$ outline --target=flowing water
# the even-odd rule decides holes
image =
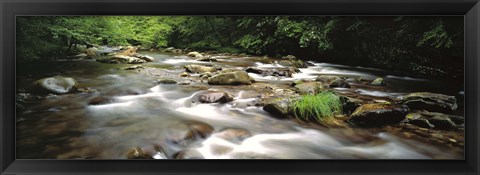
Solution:
[[[37,104],[30,105],[26,109],[17,111],[17,158],[74,159],[78,158],[105,159],[125,159],[127,151],[134,147],[140,147],[145,150],[151,150],[160,145],[165,155],[155,155],[154,158],[173,158],[179,151],[187,150],[208,159],[270,158],[283,159],[353,159],[357,158],[380,159],[452,159],[463,158],[463,155],[452,151],[446,147],[410,139],[405,139],[386,132],[366,131],[362,129],[343,128],[329,129],[320,127],[310,128],[293,121],[276,119],[263,110],[261,106],[255,106],[262,91],[259,87],[275,86],[281,88],[287,88],[291,82],[297,79],[313,79],[320,74],[337,75],[355,78],[360,76],[369,78],[382,77],[393,88],[385,89],[374,89],[359,85],[350,89],[336,88],[340,93],[354,93],[365,98],[398,98],[409,92],[420,91],[439,92],[456,96],[462,109],[463,92],[460,87],[439,81],[408,77],[382,70],[322,63],[310,62],[308,68],[302,68],[290,78],[266,77],[249,73],[257,81],[252,86],[209,86],[204,83],[185,86],[173,84],[158,84],[153,77],[161,78],[179,74],[184,71],[180,66],[190,64],[214,64],[222,68],[267,67],[273,68],[282,66],[274,62],[268,63],[254,57],[215,56],[220,61],[211,63],[196,61],[186,56],[165,54],[153,52],[141,52],[155,58],[154,62],[144,64],[145,67],[153,67],[161,71],[149,76],[133,71],[122,70],[130,65],[105,64],[92,61],[67,61],[45,62],[33,64],[19,64],[17,68],[17,88],[27,87],[31,82],[39,78],[60,74],[73,77],[83,86],[97,89],[97,93],[81,93],[53,96],[49,96]],[[171,140],[184,136],[190,121],[200,121],[213,127],[213,134],[205,138],[199,138],[191,142],[182,144]],[[229,92],[235,97],[233,102],[222,104],[210,104],[196,103],[194,99],[196,95],[207,90],[220,90]],[[249,131],[251,136],[242,141],[223,138],[221,130],[238,127]],[[89,105],[89,100],[102,96],[112,97],[110,104]]]

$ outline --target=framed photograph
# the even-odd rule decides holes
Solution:
[[[1,64],[0,174],[274,174],[478,174],[480,169],[478,137],[479,76],[480,4],[478,0],[362,1],[301,0],[297,1],[221,1],[217,0],[143,1],[118,0],[106,1],[73,0],[69,1],[1,1]]]

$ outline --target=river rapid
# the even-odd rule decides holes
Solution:
[[[123,70],[132,65],[120,64],[106,64],[88,60],[71,60],[17,64],[17,89],[25,89],[35,80],[49,76],[58,75],[73,77],[84,87],[95,89],[96,93],[78,93],[62,95],[50,95],[17,111],[17,159],[126,159],[128,151],[135,147],[139,147],[157,159],[178,158],[180,153],[182,158],[230,159],[404,159],[463,159],[463,148],[430,142],[429,139],[408,138],[400,131],[388,127],[381,129],[357,128],[328,128],[321,126],[314,126],[293,120],[283,120],[273,117],[257,105],[262,95],[274,91],[287,91],[293,81],[300,79],[314,79],[319,75],[335,75],[346,77],[352,88],[338,88],[332,89],[340,93],[352,95],[365,100],[400,98],[410,92],[424,91],[440,93],[456,96],[459,109],[463,109],[463,87],[448,82],[411,77],[401,73],[377,69],[313,62],[290,77],[265,76],[249,73],[256,81],[251,85],[229,86],[209,85],[203,80],[177,77],[186,70],[181,66],[192,64],[213,65],[224,68],[237,68],[242,69],[246,67],[271,68],[284,68],[274,59],[269,58],[215,54],[216,62],[205,62],[197,61],[186,55],[144,51],[139,53],[153,57],[155,61],[143,64],[144,69],[136,70]],[[210,90],[228,91],[234,98],[233,102],[223,103],[197,103],[194,99],[198,94]],[[213,128],[212,134],[202,137],[197,135],[187,141],[178,141],[190,130],[192,121],[204,123]],[[388,87],[372,87],[356,83],[352,80],[359,77],[372,78],[383,77]],[[240,129],[247,132],[242,139],[229,139],[223,131],[229,129]],[[156,79],[171,78],[180,82],[187,81],[186,85],[176,84],[159,84]],[[110,103],[95,105],[89,104],[95,97],[109,97]],[[463,116],[463,110],[457,112]],[[463,133],[457,136],[463,139]],[[199,76],[193,73],[191,77]]]

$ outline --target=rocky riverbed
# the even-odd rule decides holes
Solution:
[[[132,48],[101,48],[93,52],[67,59],[46,62],[17,64],[17,158],[78,159],[242,159],[442,159],[463,159],[464,148],[463,86],[444,81],[407,77],[402,73],[377,69],[312,62],[302,62],[291,56],[275,58],[215,53],[186,52],[179,49],[169,48],[162,51],[138,51]],[[306,94],[313,94],[330,90],[342,99],[343,113],[330,122],[302,121],[292,115],[290,102]]]

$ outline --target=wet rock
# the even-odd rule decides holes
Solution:
[[[225,103],[233,101],[233,97],[229,94],[225,92],[221,91],[209,91],[205,93],[200,95],[199,96],[199,101],[202,103]]]
[[[186,65],[185,68],[187,72],[194,73],[198,73],[213,72],[217,71],[217,68],[215,67],[206,66],[198,65]]]
[[[295,74],[296,70],[297,69],[291,68],[267,68],[263,69],[254,67],[249,67],[245,69],[246,72],[251,73],[259,74],[265,76],[278,76],[291,77],[294,72]]]
[[[271,102],[267,103],[262,109],[270,113],[273,117],[277,118],[282,119],[288,118],[291,114],[290,107],[289,108],[290,102],[290,100],[285,98],[286,99],[276,99]]]
[[[130,56],[135,57],[143,60],[147,62],[153,62],[154,60],[154,58],[150,56],[146,55],[138,54],[139,53],[135,53]]]
[[[177,153],[176,153],[174,157],[177,159],[204,159],[204,157],[201,153],[196,150],[192,149],[187,149],[189,150],[183,150]]]
[[[279,64],[286,67],[291,67],[302,68],[306,68],[307,66],[307,64],[300,60],[281,60],[277,62],[279,63],[277,64]]]
[[[139,65],[134,65],[136,66],[131,66],[127,68],[123,69],[126,70],[132,70],[145,68],[143,66]]]
[[[316,94],[324,90],[324,85],[320,82],[304,82],[299,84],[298,84],[294,86],[295,90],[301,94]]]
[[[234,71],[236,72],[222,73],[218,74],[208,78],[208,84],[213,85],[248,85],[252,84],[253,81],[254,83],[254,79],[249,76],[247,72],[243,71]]]
[[[333,81],[329,86],[329,87],[334,88],[349,88],[351,87],[349,83],[348,83],[343,79],[337,79]]]
[[[88,59],[92,59],[96,57],[96,52],[91,48],[89,48],[85,50],[85,58]]]
[[[104,57],[96,60],[98,61],[98,62],[114,64],[138,64],[145,63],[146,61],[139,58],[129,56],[121,55],[116,55],[109,57]]]
[[[383,79],[384,78],[377,78],[371,82],[370,85],[377,86],[385,86],[386,84]]]
[[[41,79],[34,82],[34,87],[33,91],[39,93],[47,93],[62,94],[76,92],[78,89],[80,85],[79,84],[74,78],[68,77],[58,76],[54,76],[56,77],[50,77]]]
[[[92,99],[87,103],[90,105],[96,105],[107,104],[113,102],[113,99],[109,97],[101,96],[97,96],[99,97],[96,97]]]
[[[217,132],[217,136],[226,140],[234,142],[240,142],[251,136],[251,134],[248,130],[244,129],[236,128],[228,128],[221,130],[218,134]]]
[[[340,96],[340,100],[342,104],[342,109],[344,114],[351,114],[356,109],[362,105],[363,101],[359,99],[349,97],[345,96]]]
[[[364,104],[356,109],[352,114],[349,119],[349,121],[358,125],[365,126],[379,126],[398,123],[403,120],[404,120],[406,115],[409,110],[407,106],[401,105],[374,104]]]
[[[407,116],[407,122],[413,124],[412,121],[419,120],[427,120],[432,126],[432,128],[444,130],[451,130],[455,129],[464,122],[463,118],[459,116],[450,115],[441,113],[424,111],[417,111],[413,113],[409,113]],[[424,126],[419,126],[422,127]]]
[[[406,117],[407,123],[418,126],[424,128],[433,128],[434,126],[424,117],[420,114],[416,113],[408,113]]]
[[[157,82],[160,84],[176,84],[177,82],[175,80],[171,79],[159,79]]]
[[[189,52],[187,55],[187,56],[194,57],[198,58],[203,57],[199,52]]]
[[[283,56],[282,59],[290,60],[294,60],[297,58],[295,56],[291,55],[286,55],[288,56]]]
[[[137,147],[133,148],[127,153],[127,159],[154,159],[151,156],[145,153],[144,152],[141,148]]]
[[[318,75],[320,76],[316,77],[315,81],[318,81],[326,84],[330,84],[335,81],[338,80],[343,79],[337,76],[329,75]]]
[[[185,80],[180,82],[176,83],[179,85],[188,85],[192,83],[192,80]]]
[[[213,76],[211,72],[207,72],[200,74],[200,78],[208,78]]]
[[[186,77],[191,76],[186,72],[182,72],[182,73],[178,75],[181,77]]]
[[[410,108],[416,110],[424,110],[438,112],[444,112],[449,113],[457,109],[456,98],[453,96],[448,96],[446,95],[427,92],[416,92],[414,93],[408,94],[408,95],[402,98],[402,102]]]
[[[204,56],[206,57],[202,57],[195,60],[197,61],[210,62],[215,62],[218,60],[213,58],[212,58],[209,56]]]
[[[170,136],[169,141],[173,142],[172,143],[184,146],[187,146],[196,141],[200,139],[204,139],[208,137],[213,133],[214,129],[209,125],[205,123],[197,121],[189,121],[176,126],[171,130],[179,130],[174,132],[178,133],[174,136]]]

